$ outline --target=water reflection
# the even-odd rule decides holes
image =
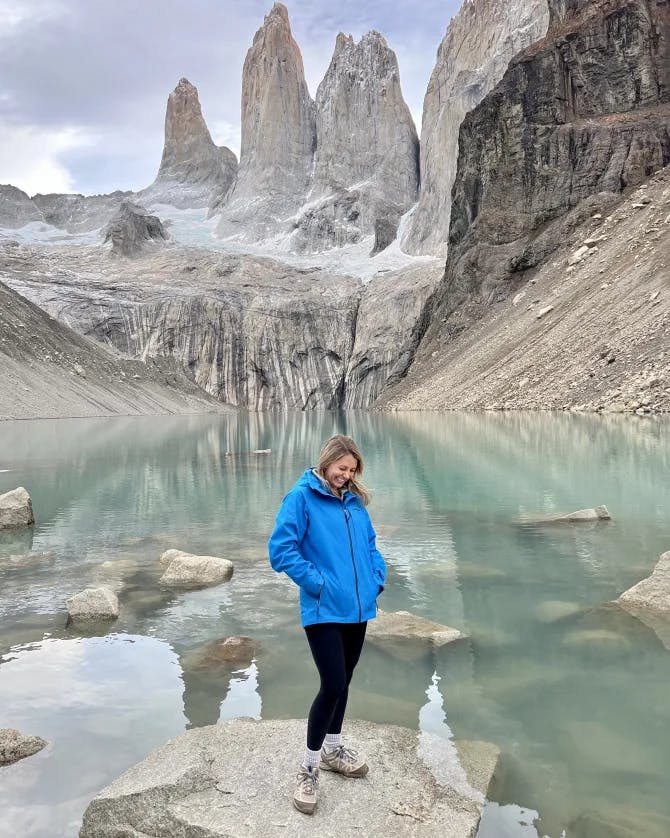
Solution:
[[[487,810],[482,835],[532,835],[520,821],[539,810],[543,834],[557,838],[568,825],[579,838],[595,821],[584,813],[606,811],[625,797],[634,810],[653,813],[657,823],[670,816],[665,786],[670,748],[667,694],[670,658],[655,632],[634,617],[604,605],[648,573],[670,543],[669,422],[568,415],[366,414],[357,412],[106,419],[2,424],[0,439],[0,493],[23,484],[32,494],[37,521],[34,529],[0,534],[0,697],[7,723],[44,736],[43,721],[53,723],[54,748],[12,769],[11,794],[0,789],[0,804],[25,838],[43,836],[44,807],[52,806],[64,824],[97,781],[102,785],[157,744],[185,728],[239,715],[269,718],[305,717],[319,680],[298,622],[295,586],[268,568],[266,542],[280,498],[317,454],[323,440],[335,431],[353,434],[366,457],[365,480],[373,490],[372,516],[390,569],[381,605],[386,610],[409,610],[465,631],[470,641],[403,661],[367,644],[351,692],[351,716],[426,730],[445,739],[488,739],[504,752],[496,801],[528,807]],[[230,583],[203,591],[181,592],[161,588],[158,556],[169,547],[223,556],[236,563]],[[121,614],[108,638],[109,627],[66,628],[65,599],[87,585],[105,582],[119,591]],[[214,670],[193,670],[187,657],[203,644],[232,635],[250,636],[258,646],[250,660]],[[552,527],[518,523],[524,515],[553,514],[605,503],[614,517],[610,524]],[[65,773],[69,787],[58,781],[64,746],[74,765],[86,748],[86,779]],[[104,748],[108,767],[89,765]],[[638,838],[655,834],[645,821]],[[615,757],[621,751],[631,756],[622,766]]]

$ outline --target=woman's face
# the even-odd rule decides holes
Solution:
[[[350,454],[346,454],[329,465],[325,471],[325,477],[333,491],[338,494],[347,483],[356,473],[358,466],[357,460]]]

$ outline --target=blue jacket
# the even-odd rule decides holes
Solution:
[[[359,497],[347,490],[341,499],[327,489],[313,471],[309,468],[285,497],[277,515],[275,527],[269,542],[269,558],[274,570],[286,573],[300,588],[301,621],[303,626],[326,622],[355,623],[366,621],[376,616],[376,599],[384,587],[386,568],[384,560],[376,547],[376,536],[367,511]]]

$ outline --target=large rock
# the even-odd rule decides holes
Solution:
[[[104,586],[95,588],[89,588],[82,591],[67,600],[66,603],[70,619],[75,622],[106,620],[112,620],[119,617],[119,608],[118,597],[114,591]]]
[[[15,729],[9,728],[2,728],[0,731],[0,766],[11,764],[36,753],[43,749],[49,743],[39,737],[35,736],[28,736]]]
[[[31,525],[35,522],[32,506],[32,502],[29,494],[24,487],[17,487],[17,488],[1,495],[0,496],[0,529],[22,527]]]
[[[0,227],[15,229],[20,228],[31,222],[44,222],[44,216],[38,207],[25,192],[12,185],[0,185]]]
[[[232,577],[234,568],[233,563],[228,560],[216,557],[185,554],[174,557],[159,580],[161,584],[169,587],[190,588],[196,588],[216,585],[228,580]]]
[[[111,244],[111,251],[112,255],[130,257],[135,256],[144,250],[148,243],[163,243],[168,237],[160,220],[157,216],[149,215],[144,207],[124,200],[117,213],[109,222],[104,233],[104,244]]]
[[[293,215],[302,202],[307,191],[312,165],[315,140],[314,106],[305,81],[301,52],[292,36],[286,6],[276,2],[256,33],[244,63],[242,83],[241,147],[238,179],[230,199],[224,208],[218,231],[221,236],[239,235],[251,240],[266,238],[286,228],[288,217]]]
[[[662,554],[651,575],[621,594],[617,601],[619,605],[654,631],[666,648],[670,651],[670,551]]]
[[[241,666],[249,666],[257,652],[257,644],[252,638],[241,636],[231,636],[212,641],[182,655],[180,662],[183,669],[191,672],[206,671],[217,671],[221,669],[239,668]]]
[[[153,836],[187,835],[191,838],[215,838],[233,835],[239,838],[275,838],[279,833],[302,838],[317,834],[326,838],[347,838],[364,835],[412,836],[416,838],[472,838],[480,821],[481,806],[496,767],[499,752],[491,744],[462,742],[456,745],[435,736],[398,727],[355,721],[346,723],[346,738],[370,755],[371,771],[365,780],[348,782],[335,775],[322,775],[319,804],[313,817],[308,819],[293,808],[291,798],[306,722],[299,720],[257,722],[239,719],[185,732],[124,773],[90,803],[84,815],[80,838],[111,838],[118,835]],[[458,791],[450,783],[465,772],[470,784],[458,783]]]
[[[546,35],[549,18],[548,0],[472,0],[464,3],[451,21],[440,47],[424,100],[421,139],[421,183],[419,200],[401,244],[408,253],[446,253],[451,209],[451,192],[457,169],[459,128],[464,118],[502,78],[513,55]]]
[[[418,184],[418,138],[411,115],[402,95],[396,55],[378,32],[370,31],[356,44],[351,36],[338,34],[332,61],[316,93],[316,145],[312,188],[296,221],[297,228],[291,239],[291,247],[298,251],[318,251],[357,242],[362,236],[378,235],[377,251],[394,239],[400,216],[409,209],[416,199]]]
[[[410,659],[423,652],[465,639],[465,635],[458,630],[406,611],[384,612],[380,610],[375,619],[369,622],[366,636],[371,642],[398,657],[405,659]]]
[[[237,174],[237,158],[229,148],[215,146],[202,114],[197,88],[183,77],[168,98],[165,121],[165,141],[160,167],[154,183],[138,194],[137,199],[146,203],[164,203],[179,207],[205,207],[215,203],[224,203],[234,185]]]
[[[607,521],[611,520],[611,515],[605,505],[601,505],[594,508],[581,509],[571,513],[546,516],[528,516],[521,519],[522,524],[544,524],[603,521]]]

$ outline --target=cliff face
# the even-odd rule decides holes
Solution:
[[[44,216],[38,207],[25,192],[11,185],[0,185],[0,227],[15,229],[19,228],[31,222],[38,221],[44,222]]]
[[[417,254],[446,253],[450,220],[451,192],[456,174],[459,128],[466,114],[475,107],[503,76],[511,59],[521,50],[543,37],[547,30],[549,15],[547,0],[512,0],[502,3],[497,0],[465,0],[458,14],[454,17],[438,50],[435,68],[431,76],[424,101],[421,140],[421,183],[419,200],[402,242],[405,252]]]
[[[286,226],[286,219],[294,213],[307,193],[313,158],[315,141],[314,106],[306,85],[301,53],[292,36],[286,7],[276,2],[255,36],[244,63],[242,89],[241,151],[238,180],[230,199],[224,208],[218,232],[224,236],[239,234],[250,239],[269,237]]]
[[[225,200],[233,187],[237,176],[237,159],[229,148],[215,146],[203,117],[197,90],[187,79],[182,78],[168,99],[165,121],[165,140],[160,168],[153,184],[138,194],[138,199],[145,202],[161,202],[180,207],[200,207]]]
[[[386,221],[396,230],[401,215],[415,202],[418,185],[418,139],[411,115],[402,95],[396,56],[378,32],[367,33],[357,45],[350,36],[338,35],[331,63],[316,95],[316,147],[311,191],[297,221],[297,229],[291,240],[292,247],[299,251],[317,251],[358,241],[362,236],[373,235],[378,224]]]
[[[365,287],[355,280],[316,269],[297,269],[266,259],[173,248],[146,250],[130,261],[107,259],[102,248],[60,248],[54,250],[19,247],[0,249],[0,266],[9,285],[73,329],[132,358],[176,360],[200,387],[221,401],[250,409],[368,407],[390,378],[404,371],[418,341],[415,325],[440,278],[440,265],[424,266],[406,276],[388,276]]]

